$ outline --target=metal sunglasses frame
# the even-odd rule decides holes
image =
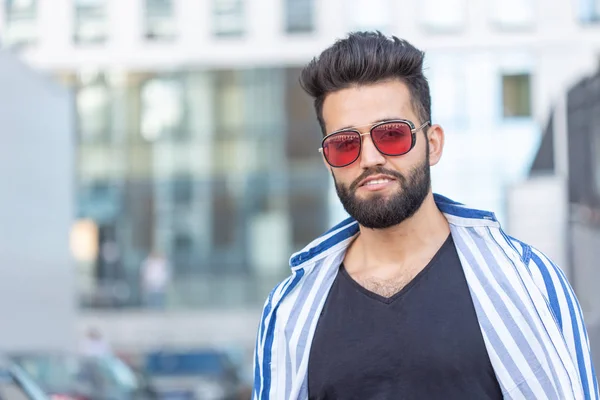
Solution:
[[[416,133],[418,132],[431,123],[427,121],[417,128],[411,120],[395,119],[393,120],[382,121],[375,124],[369,124],[346,129],[335,131],[327,135],[322,139],[321,146],[318,150],[322,154],[329,165],[334,168],[341,168],[349,165],[355,162],[360,157],[362,150],[362,137],[366,135],[370,135],[374,146],[381,154],[389,156],[398,156],[406,154],[412,150],[416,143]],[[407,151],[399,154],[391,154],[383,152],[377,145],[372,136],[373,130],[380,126],[392,123],[403,123],[409,125],[411,132],[411,146]],[[323,146],[326,140],[335,135],[341,134],[345,133],[356,133],[361,137],[359,151],[355,159],[346,164],[338,166],[332,165],[324,153]],[[370,127],[368,132],[361,133],[358,128],[363,128],[365,127]]]

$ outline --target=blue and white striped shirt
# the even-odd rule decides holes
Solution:
[[[591,359],[589,341],[579,303],[563,272],[538,250],[506,235],[502,230],[493,213],[468,208],[439,195],[435,195],[436,204],[446,217],[465,273],[486,347],[505,399],[583,399],[600,400],[597,380]],[[265,304],[258,331],[254,363],[254,385],[253,400],[307,400],[307,372],[311,343],[321,311],[349,244],[358,233],[358,225],[353,219],[347,219],[291,257],[292,275],[273,289]]]

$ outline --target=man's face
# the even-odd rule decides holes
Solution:
[[[373,144],[370,135],[363,136],[361,155],[354,163],[342,168],[330,168],[338,195],[346,211],[365,228],[382,229],[396,225],[409,218],[418,210],[430,191],[430,166],[428,141],[422,131],[416,133],[416,145],[408,153],[400,156],[387,156],[380,153]],[[424,121],[419,120],[412,107],[410,93],[406,85],[397,79],[370,85],[347,88],[328,95],[323,103],[323,116],[328,134],[347,127],[360,127],[361,134],[368,132],[370,125],[382,120],[403,119],[411,121],[418,128]]]

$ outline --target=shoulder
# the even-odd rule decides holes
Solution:
[[[560,327],[564,328],[564,320],[574,318],[578,311],[578,300],[570,284],[564,271],[549,257],[544,252],[537,248],[514,238],[509,238],[520,254],[522,259],[535,283],[544,296],[552,312]]]
[[[537,248],[516,238],[508,236],[507,238],[511,245],[519,254],[522,261],[538,286],[540,286],[546,290],[562,286],[562,281],[566,279],[565,275],[561,268],[554,263],[546,254]],[[545,293],[547,298],[547,293]]]
[[[533,275],[542,275],[533,277],[538,278],[547,279],[551,275],[558,274],[565,279],[565,275],[561,268],[549,257],[539,249],[531,245],[508,235],[507,238],[510,244],[519,254],[523,262]]]
[[[549,257],[537,248],[517,241],[524,251],[524,255],[528,261],[527,266],[537,286],[543,293],[557,325],[561,331],[565,342],[573,360],[578,368],[586,398],[598,398],[597,382],[594,376],[592,363],[590,355],[589,340],[582,310],[575,292],[563,270]]]

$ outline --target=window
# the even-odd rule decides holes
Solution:
[[[173,178],[172,183],[172,196],[174,204],[179,207],[187,207],[191,205],[193,200],[193,182],[191,176],[184,175]]]
[[[149,80],[142,86],[141,93],[141,105],[142,107],[140,128],[142,136],[149,141],[153,141],[168,136],[180,138],[184,136],[186,132],[183,131],[184,113],[184,98],[183,87],[180,81],[174,78],[154,78]]]
[[[314,30],[314,0],[286,0],[285,4],[286,32],[291,33],[299,33],[310,32]]]
[[[530,74],[514,74],[512,75],[503,75],[502,80],[503,108],[503,114],[504,118],[524,117],[531,117],[531,89]]]
[[[4,41],[8,46],[14,48],[23,46],[34,43],[37,38],[37,29],[36,25],[37,13],[37,0],[6,0],[5,4],[6,24],[6,31]]]
[[[176,269],[175,273],[183,273],[192,271],[194,266],[193,264],[194,242],[193,236],[188,232],[177,230],[172,239],[172,255],[174,268]]]
[[[527,29],[533,26],[535,18],[534,0],[494,0],[490,2],[490,14],[493,24],[502,29]]]
[[[212,219],[212,234],[213,246],[218,249],[227,250],[234,249],[236,238],[236,226],[238,226],[238,220],[240,217],[237,204],[236,197],[227,186],[227,182],[224,180],[214,180],[211,201]]]
[[[308,170],[303,168],[299,169],[292,169],[287,176],[288,183],[287,197],[289,214],[291,225],[292,243],[294,248],[300,248],[308,243],[323,232],[327,230],[328,212],[328,195],[329,181],[327,175],[322,173],[315,164],[315,168]]]
[[[270,143],[274,143],[278,136],[283,134],[281,126],[285,124],[283,113],[284,113],[283,96],[283,78],[284,76],[282,68],[257,68],[242,71],[242,80],[244,88],[244,123],[249,133],[254,137],[266,137]]]
[[[75,0],[75,16],[74,41],[81,44],[88,43],[101,43],[106,39],[107,31],[107,13],[105,0]]]
[[[244,14],[244,7],[243,0],[213,0],[213,31],[215,36],[221,36],[225,37],[230,36],[240,36],[244,34],[245,27]]]
[[[349,10],[351,14],[350,19],[352,25],[349,29],[353,30],[378,30],[387,31],[392,25],[392,5],[390,0],[352,0]]]
[[[216,97],[214,102],[216,114],[216,122],[219,132],[219,136],[229,138],[233,137],[240,133],[239,129],[244,126],[244,90],[241,72],[232,70],[223,70],[219,71],[215,71],[215,89],[214,93]]]
[[[215,71],[214,104],[216,131],[214,144],[216,154],[214,167],[219,171],[243,171],[247,172],[267,168],[269,162],[280,153],[273,151],[277,146],[283,144],[284,106],[282,75],[282,69],[259,68],[243,70],[225,70]]]
[[[465,0],[424,0],[420,3],[421,7],[421,20],[423,24],[428,30],[441,32],[458,31],[462,29],[466,23],[466,15],[467,9]]]
[[[79,135],[81,142],[91,142],[104,140],[110,136],[110,107],[109,90],[103,74],[95,73],[90,74],[81,74],[79,78],[79,83],[76,96],[77,115],[78,123]]]
[[[320,145],[321,129],[315,117],[315,113],[312,100],[302,89],[298,84],[298,80],[301,72],[299,68],[287,68],[285,76],[285,102],[287,127],[286,144],[286,156],[289,162],[310,164],[315,162],[319,162],[321,156],[316,149]]]
[[[290,215],[292,222],[291,226],[292,230],[292,237],[294,248],[300,248],[308,243],[323,232],[327,230],[326,224],[327,218],[327,211],[326,186],[327,182],[324,178],[315,176],[315,180],[312,185],[302,192],[290,193],[289,202]]]
[[[173,40],[176,34],[175,29],[175,18],[174,5],[172,0],[145,0],[146,8],[146,30],[145,35],[148,40]]]
[[[581,22],[586,23],[600,23],[600,0],[579,0],[579,17]]]

